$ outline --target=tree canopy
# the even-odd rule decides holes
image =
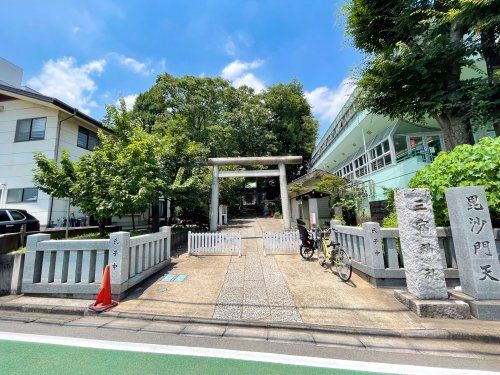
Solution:
[[[429,117],[435,119],[443,132],[446,146],[449,151],[459,144],[472,143],[472,127],[498,127],[499,90],[498,79],[500,62],[498,0],[450,0],[428,1],[402,0],[350,0],[345,8],[347,13],[347,32],[352,37],[354,45],[366,53],[366,61],[360,70],[358,103],[364,108],[392,118],[404,118],[416,121],[422,121]],[[476,57],[480,55],[486,63],[486,72],[480,70],[481,62]]]
[[[149,132],[169,133],[176,136],[186,136],[189,140],[197,142],[207,149],[207,155],[211,157],[232,156],[301,155],[307,162],[313,150],[318,128],[317,122],[313,119],[310,106],[303,94],[303,87],[295,80],[287,84],[278,84],[258,93],[246,86],[235,88],[227,81],[221,78],[199,77],[189,76],[179,77],[163,74],[158,77],[154,86],[149,90],[138,97],[134,106],[134,114]]]

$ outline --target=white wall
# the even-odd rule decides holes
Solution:
[[[97,128],[89,125],[78,119],[79,118],[72,117],[68,114],[63,112],[59,112],[59,121],[61,121],[60,136],[59,142],[58,159],[59,161],[63,150],[68,151],[72,160],[76,161],[89,151],[83,148],[77,146],[78,127],[80,126],[84,127],[92,131],[97,132]],[[67,199],[54,199],[51,220],[56,226],[59,220],[60,224],[67,215]],[[70,218],[73,214],[76,219],[84,216],[78,207],[74,206],[71,206],[70,211]]]
[[[22,100],[1,102],[5,109],[0,114],[0,190],[4,190],[0,199],[0,207],[25,209],[39,220],[43,227],[48,224],[51,197],[39,190],[37,202],[6,203],[7,189],[34,187],[33,172],[35,165],[33,157],[34,152],[44,152],[48,158],[53,159],[55,156],[58,121],[68,118],[70,115],[59,110]],[[97,133],[97,128],[84,122],[77,118],[73,117],[61,123],[58,160],[63,150],[68,150],[72,160],[76,161],[88,151],[77,146],[78,127],[82,126]],[[38,117],[46,117],[45,139],[41,140],[14,142],[17,120]],[[58,219],[66,218],[67,204],[67,199],[54,199],[52,214],[52,221],[56,224]],[[70,211],[77,218],[84,216],[77,207],[71,207]]]
[[[0,57],[0,80],[10,85],[17,87],[21,86],[23,75],[23,70],[19,67],[12,63]]]
[[[54,158],[54,151],[57,125],[58,111],[53,109],[21,100],[1,102],[4,109],[0,114],[0,184],[6,184],[0,203],[1,207],[25,209],[39,219],[41,223],[46,224],[50,197],[39,190],[37,202],[6,203],[7,189],[18,188],[34,187],[32,170],[35,166],[33,159],[34,152],[43,152],[50,158]],[[46,117],[45,139],[40,140],[21,142],[14,142],[17,120],[38,117]]]

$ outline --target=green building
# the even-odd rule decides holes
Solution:
[[[386,117],[374,114],[366,110],[357,110],[352,94],[318,144],[312,155],[310,171],[320,170],[329,172],[345,178],[353,184],[364,187],[367,193],[367,200],[357,213],[358,221],[373,220],[380,220],[385,214],[386,189],[395,188],[405,188],[416,172],[432,162],[439,152],[445,149],[442,133],[437,123],[431,119],[423,123],[414,123],[400,119],[392,120]],[[485,134],[475,134],[476,138]]]

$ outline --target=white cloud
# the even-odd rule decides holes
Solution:
[[[125,102],[125,105],[128,111],[132,110],[135,102],[138,96],[138,94],[132,94],[124,97],[123,98]],[[114,104],[118,105],[120,104],[118,99],[118,101]]]
[[[227,55],[234,57],[236,53],[236,45],[232,38],[230,37],[228,37],[225,44],[225,51]]]
[[[100,75],[104,70],[107,62],[103,59],[90,61],[89,63],[78,66],[75,58],[71,57],[64,57],[58,60],[50,60],[44,63],[40,74],[28,80],[27,85],[45,95],[55,97],[77,108],[85,113],[90,113],[91,108],[98,106],[92,98],[92,96],[98,88],[91,75]]]
[[[226,79],[232,82],[233,86],[238,87],[245,85],[250,87],[259,92],[265,88],[265,84],[250,71],[259,67],[263,64],[263,60],[256,60],[249,62],[243,62],[239,60],[235,60],[224,67],[221,73],[222,78]]]
[[[261,80],[256,77],[253,73],[248,73],[244,75],[239,77],[238,77],[232,81],[232,83],[235,87],[246,86],[253,88],[256,92],[260,92],[264,90],[265,86]]]
[[[149,63],[139,61],[135,59],[121,54],[114,53],[109,54],[114,57],[118,62],[122,66],[133,71],[134,72],[139,74],[148,75],[153,74],[154,70],[149,68]]]
[[[311,91],[306,91],[305,96],[311,105],[314,113],[322,123],[327,123],[327,127],[332,122],[355,88],[354,83],[349,79],[344,79],[338,87],[334,89],[331,89],[325,86],[319,87]]]
[[[258,59],[251,62],[243,62],[239,60],[235,60],[223,68],[221,76],[226,79],[231,80],[235,79],[240,76],[245,72],[259,67],[263,64],[263,60]]]
[[[80,31],[80,27],[76,26],[75,25],[72,29],[72,33],[75,34],[76,34]]]

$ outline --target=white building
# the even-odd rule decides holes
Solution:
[[[97,130],[102,130],[109,133],[100,122],[57,99],[40,94],[26,87],[21,86],[23,70],[0,57],[0,208],[16,208],[25,209],[40,220],[41,225],[45,226],[52,221],[54,224],[66,217],[67,200],[54,199],[36,188],[33,181],[33,170],[35,166],[33,156],[34,152],[44,152],[47,157],[59,160],[63,150],[67,150],[74,161],[98,144]],[[71,211],[75,218],[82,216],[78,208],[72,206]]]

